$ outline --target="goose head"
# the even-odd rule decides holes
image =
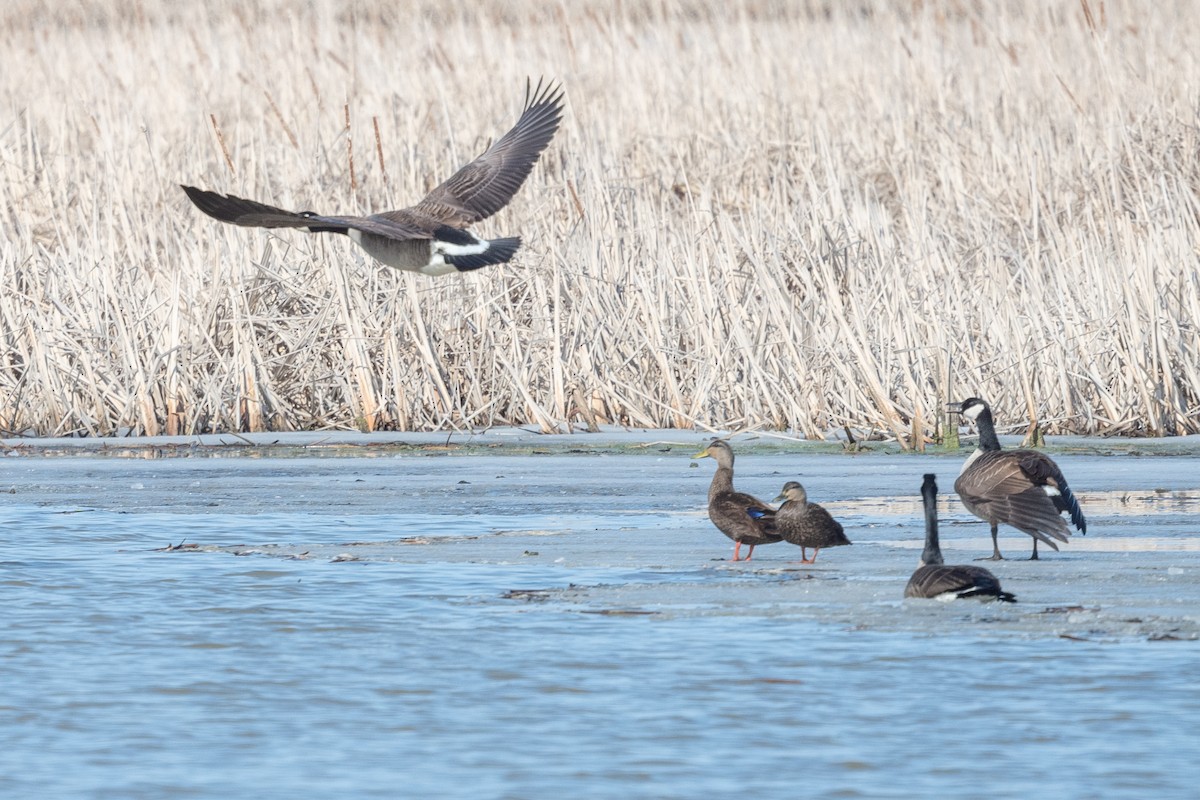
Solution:
[[[957,413],[974,423],[982,413],[990,410],[989,406],[987,402],[977,397],[969,397],[958,403],[952,403],[948,404],[947,409]]]

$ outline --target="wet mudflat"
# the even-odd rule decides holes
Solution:
[[[766,498],[794,478],[843,522],[855,546],[823,551],[816,565],[798,565],[799,550],[783,543],[757,549],[751,563],[729,563],[732,546],[703,516],[711,463],[690,461],[703,437],[663,431],[597,445],[593,437],[525,437],[458,444],[404,436],[421,446],[364,448],[303,439],[311,447],[116,449],[79,455],[14,446],[0,462],[3,632],[5,679],[0,687],[0,796],[175,797],[697,797],[921,797],[968,791],[982,796],[1191,797],[1200,737],[1200,521],[1200,449],[1195,442],[1090,444],[1052,450],[1085,505],[1090,533],[1029,563],[1030,539],[1008,530],[1000,547],[1011,560],[988,565],[1021,601],[1014,605],[901,600],[924,535],[917,492],[924,471],[940,475],[943,549],[948,561],[964,563],[991,552],[986,526],[966,513],[951,491],[962,455],[841,454],[766,440],[736,442],[738,487]]]

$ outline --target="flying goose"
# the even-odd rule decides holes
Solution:
[[[433,276],[472,270],[509,261],[522,243],[519,237],[480,239],[466,228],[496,213],[512,199],[555,134],[563,114],[562,88],[540,82],[532,91],[527,83],[525,108],[514,127],[476,158],[434,189],[415,206],[364,217],[323,216],[309,211],[295,213],[231,195],[226,196],[185,185],[181,187],[198,209],[220,221],[247,227],[300,229],[310,233],[344,233],[383,265]]]
[[[944,565],[938,538],[937,499],[936,475],[925,474],[921,490],[924,506],[926,530],[925,546],[918,567],[912,575],[904,591],[905,598],[950,599],[973,597],[1015,602],[1015,596],[1002,590],[1000,583],[993,573],[983,567],[964,565]]]
[[[1085,517],[1062,472],[1055,462],[1043,453],[1032,450],[1003,451],[996,435],[990,406],[982,399],[971,397],[957,404],[957,410],[978,427],[979,446],[966,461],[955,483],[955,490],[966,508],[972,513],[990,524],[994,551],[992,556],[984,560],[1003,560],[997,544],[998,524],[1005,523],[1035,538],[1031,560],[1038,560],[1038,540],[1058,550],[1056,541],[1069,542],[1069,530],[1059,513],[1068,510],[1071,522],[1080,533],[1087,534]]]
[[[755,546],[780,541],[781,537],[775,530],[775,509],[750,495],[735,491],[733,487],[733,472],[734,454],[727,442],[715,438],[706,448],[695,454],[693,458],[712,457],[718,465],[708,492],[708,516],[718,529],[735,542],[733,561],[738,561],[742,544],[749,544],[749,552],[744,560],[750,560]]]
[[[806,490],[797,481],[789,481],[783,487],[780,493],[772,502],[783,502],[775,514],[775,528],[784,540],[802,548],[802,563],[809,564],[815,563],[819,550],[823,548],[850,545],[841,525],[820,505],[808,502]],[[806,550],[809,546],[815,550],[812,559],[807,558]]]

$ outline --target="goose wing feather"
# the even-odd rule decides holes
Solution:
[[[304,228],[323,227],[353,229],[397,240],[422,239],[430,238],[430,230],[417,224],[409,218],[390,219],[379,215],[365,218],[329,216],[293,212],[232,195],[223,195],[189,186],[182,186],[185,192],[200,211],[220,221],[240,226],[267,228]]]
[[[1051,485],[1061,493],[1052,499],[1059,512],[1068,511],[1072,523],[1080,532],[1086,534],[1086,520],[1077,499],[1069,487],[1066,479],[1057,463],[1043,453],[1029,450],[1012,451],[1013,455],[1020,455],[1019,462],[1022,469],[1036,485]]]
[[[526,106],[516,124],[481,155],[436,187],[411,210],[457,227],[465,227],[493,215],[508,203],[526,180],[540,156],[555,134],[561,121],[563,111],[561,87],[540,82],[532,91],[527,84]]]
[[[932,598],[951,593],[961,597],[988,595],[1000,597],[1004,595],[1012,596],[1002,590],[998,579],[989,571],[980,567],[965,565],[930,565],[919,567],[912,575],[905,589],[905,597],[922,598]]]
[[[1057,550],[1056,546],[1049,536],[1062,542],[1069,542],[1069,531],[1054,502],[1040,487],[1031,487],[1020,493],[1005,496],[991,501],[989,505],[996,518],[1040,540]]]
[[[303,228],[314,224],[314,219],[320,219],[281,209],[261,203],[232,195],[224,195],[184,185],[181,187],[196,207],[204,213],[220,221],[240,226],[270,228]]]
[[[1009,524],[1057,549],[1051,538],[1064,542],[1069,541],[1069,532],[1054,501],[1039,484],[1033,482],[1023,468],[1019,457],[1013,458],[1015,451],[983,453],[956,481],[955,489],[969,509],[981,516]]]

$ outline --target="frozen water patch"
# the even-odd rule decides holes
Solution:
[[[739,451],[737,483],[761,497],[796,478],[845,522],[854,546],[822,550],[815,565],[798,565],[799,550],[783,543],[757,548],[751,563],[730,563],[732,547],[703,514],[711,467],[690,462],[698,437],[630,452],[484,455],[412,452],[356,457],[299,450],[285,458],[17,458],[0,461],[6,503],[1,506],[5,668],[0,705],[10,713],[0,737],[0,794],[15,796],[305,796],[318,786],[337,796],[394,796],[398,768],[415,796],[455,796],[465,784],[486,796],[794,796],[797,785],[815,796],[940,796],[987,786],[999,796],[1191,797],[1191,755],[1200,730],[1194,671],[1200,594],[1195,458],[1066,455],[1093,532],[1028,563],[1029,538],[1007,531],[1000,545],[1013,560],[986,564],[1019,599],[1017,605],[903,600],[923,532],[916,498],[921,472],[955,475],[961,456],[804,454],[773,446]],[[991,551],[987,528],[943,492],[943,547],[962,564]],[[732,753],[729,741],[756,743]]]

